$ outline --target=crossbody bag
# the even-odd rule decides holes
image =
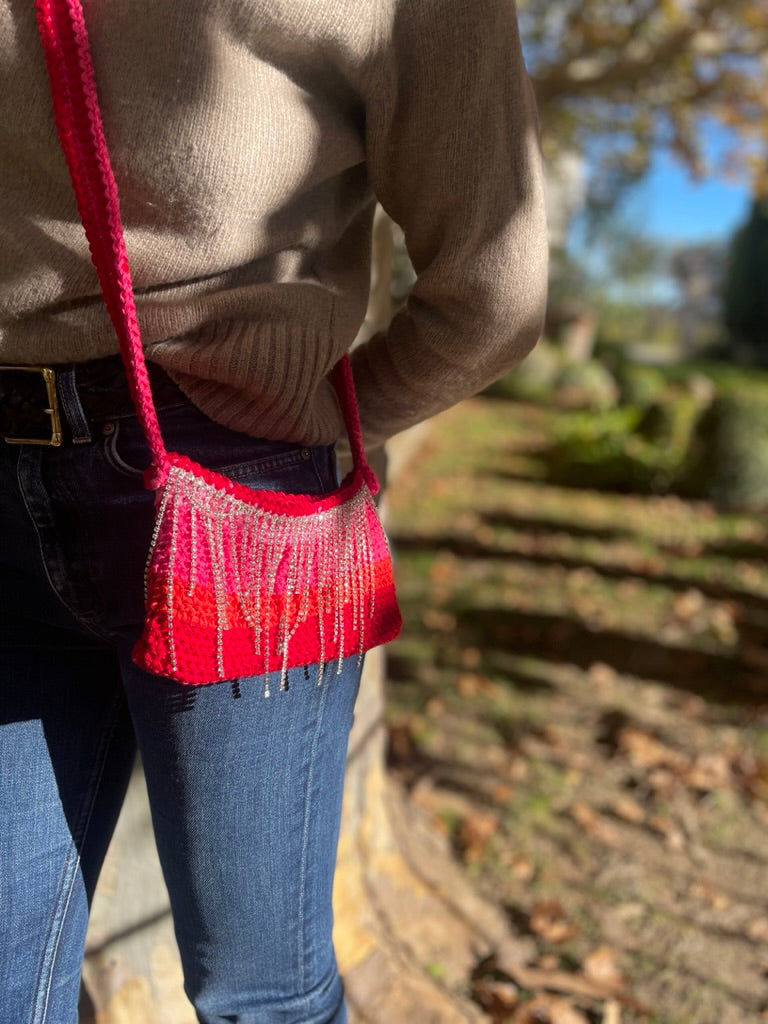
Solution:
[[[133,651],[133,660],[149,672],[194,685],[279,672],[280,688],[288,687],[288,669],[317,663],[319,681],[324,665],[354,657],[397,636],[401,622],[395,594],[389,547],[373,501],[379,485],[365,457],[350,362],[346,354],[332,370],[332,380],[343,413],[353,460],[352,469],[336,490],[320,497],[248,488],[165,448],[152,395],[139,329],[116,186],[103,129],[87,32],[80,0],[37,0],[37,18],[50,80],[56,126],[106,306],[117,335],[132,398],[151,458],[144,484],[156,492],[155,524],[145,572],[145,618],[143,632]]]

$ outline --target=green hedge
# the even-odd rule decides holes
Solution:
[[[683,391],[665,394],[664,399],[645,408],[639,405],[624,406],[599,415],[583,412],[563,420],[555,431],[555,442],[544,456],[552,481],[587,487],[644,493],[668,491],[686,477],[694,432],[703,410],[695,397]]]
[[[489,393],[511,399],[544,403],[564,409],[554,421],[554,441],[542,455],[547,477],[554,482],[599,489],[662,493],[670,491],[710,500],[724,510],[768,509],[768,374],[742,370],[726,364],[698,365],[658,368],[623,362],[611,373],[601,362],[566,363],[560,349],[544,340],[519,368],[489,389]]]
[[[709,451],[709,457],[703,456],[704,478],[708,478],[708,495],[723,510],[758,510],[768,508],[768,385],[751,382],[745,377],[739,384],[733,383],[718,393],[703,428],[705,446]]]

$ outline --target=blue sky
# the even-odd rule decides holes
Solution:
[[[629,218],[642,225],[645,233],[675,243],[688,243],[714,239],[727,239],[746,218],[751,197],[745,183],[712,178],[694,182],[687,170],[667,154],[656,155],[650,174],[628,201]]]
[[[750,203],[750,191],[746,173],[739,178],[713,174],[702,180],[694,180],[688,170],[667,151],[659,150],[654,157],[649,175],[629,199],[628,213],[649,235],[674,243],[693,243],[710,240],[728,240],[736,228],[746,220]],[[735,136],[716,121],[706,120],[699,122],[705,159],[712,168],[722,167],[729,153],[737,148]]]

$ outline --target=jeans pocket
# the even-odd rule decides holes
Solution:
[[[121,453],[120,438],[126,420],[109,421],[102,426],[103,444],[103,452],[105,460],[110,467],[121,475],[141,479],[147,466],[146,457],[143,464],[135,465],[125,459]],[[137,458],[135,452],[133,457]]]
[[[159,416],[164,439],[169,450],[182,453],[201,465],[250,488],[317,495],[328,493],[337,486],[334,446],[311,446],[253,438],[245,434],[232,431],[213,422],[193,406],[183,406],[160,412]],[[124,477],[140,479],[148,465],[149,457],[144,437],[135,417],[122,417],[107,422],[102,426],[104,459],[112,470]]]
[[[332,474],[327,470],[322,472],[326,448],[296,447],[273,455],[215,469],[218,473],[251,489],[260,490],[280,491],[285,493],[318,495],[328,493],[335,485]]]

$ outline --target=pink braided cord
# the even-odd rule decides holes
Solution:
[[[152,398],[137,319],[129,266],[124,241],[116,185],[112,171],[102,125],[88,40],[79,0],[37,0],[38,23],[50,79],[56,125],[72,181],[79,210],[108,311],[117,335],[134,404],[149,447],[156,478],[150,483],[159,485],[165,457],[165,450]]]
[[[167,455],[153,401],[138,321],[116,185],[104,133],[88,36],[80,0],[36,0],[37,18],[51,86],[55,123],[72,181],[74,192],[105,302],[119,342],[134,405],[150,451],[153,471],[147,476],[147,486],[153,489],[163,485],[168,473]],[[332,378],[343,414],[355,468],[360,470],[373,494],[379,485],[365,458],[350,360],[346,354],[333,369]]]

